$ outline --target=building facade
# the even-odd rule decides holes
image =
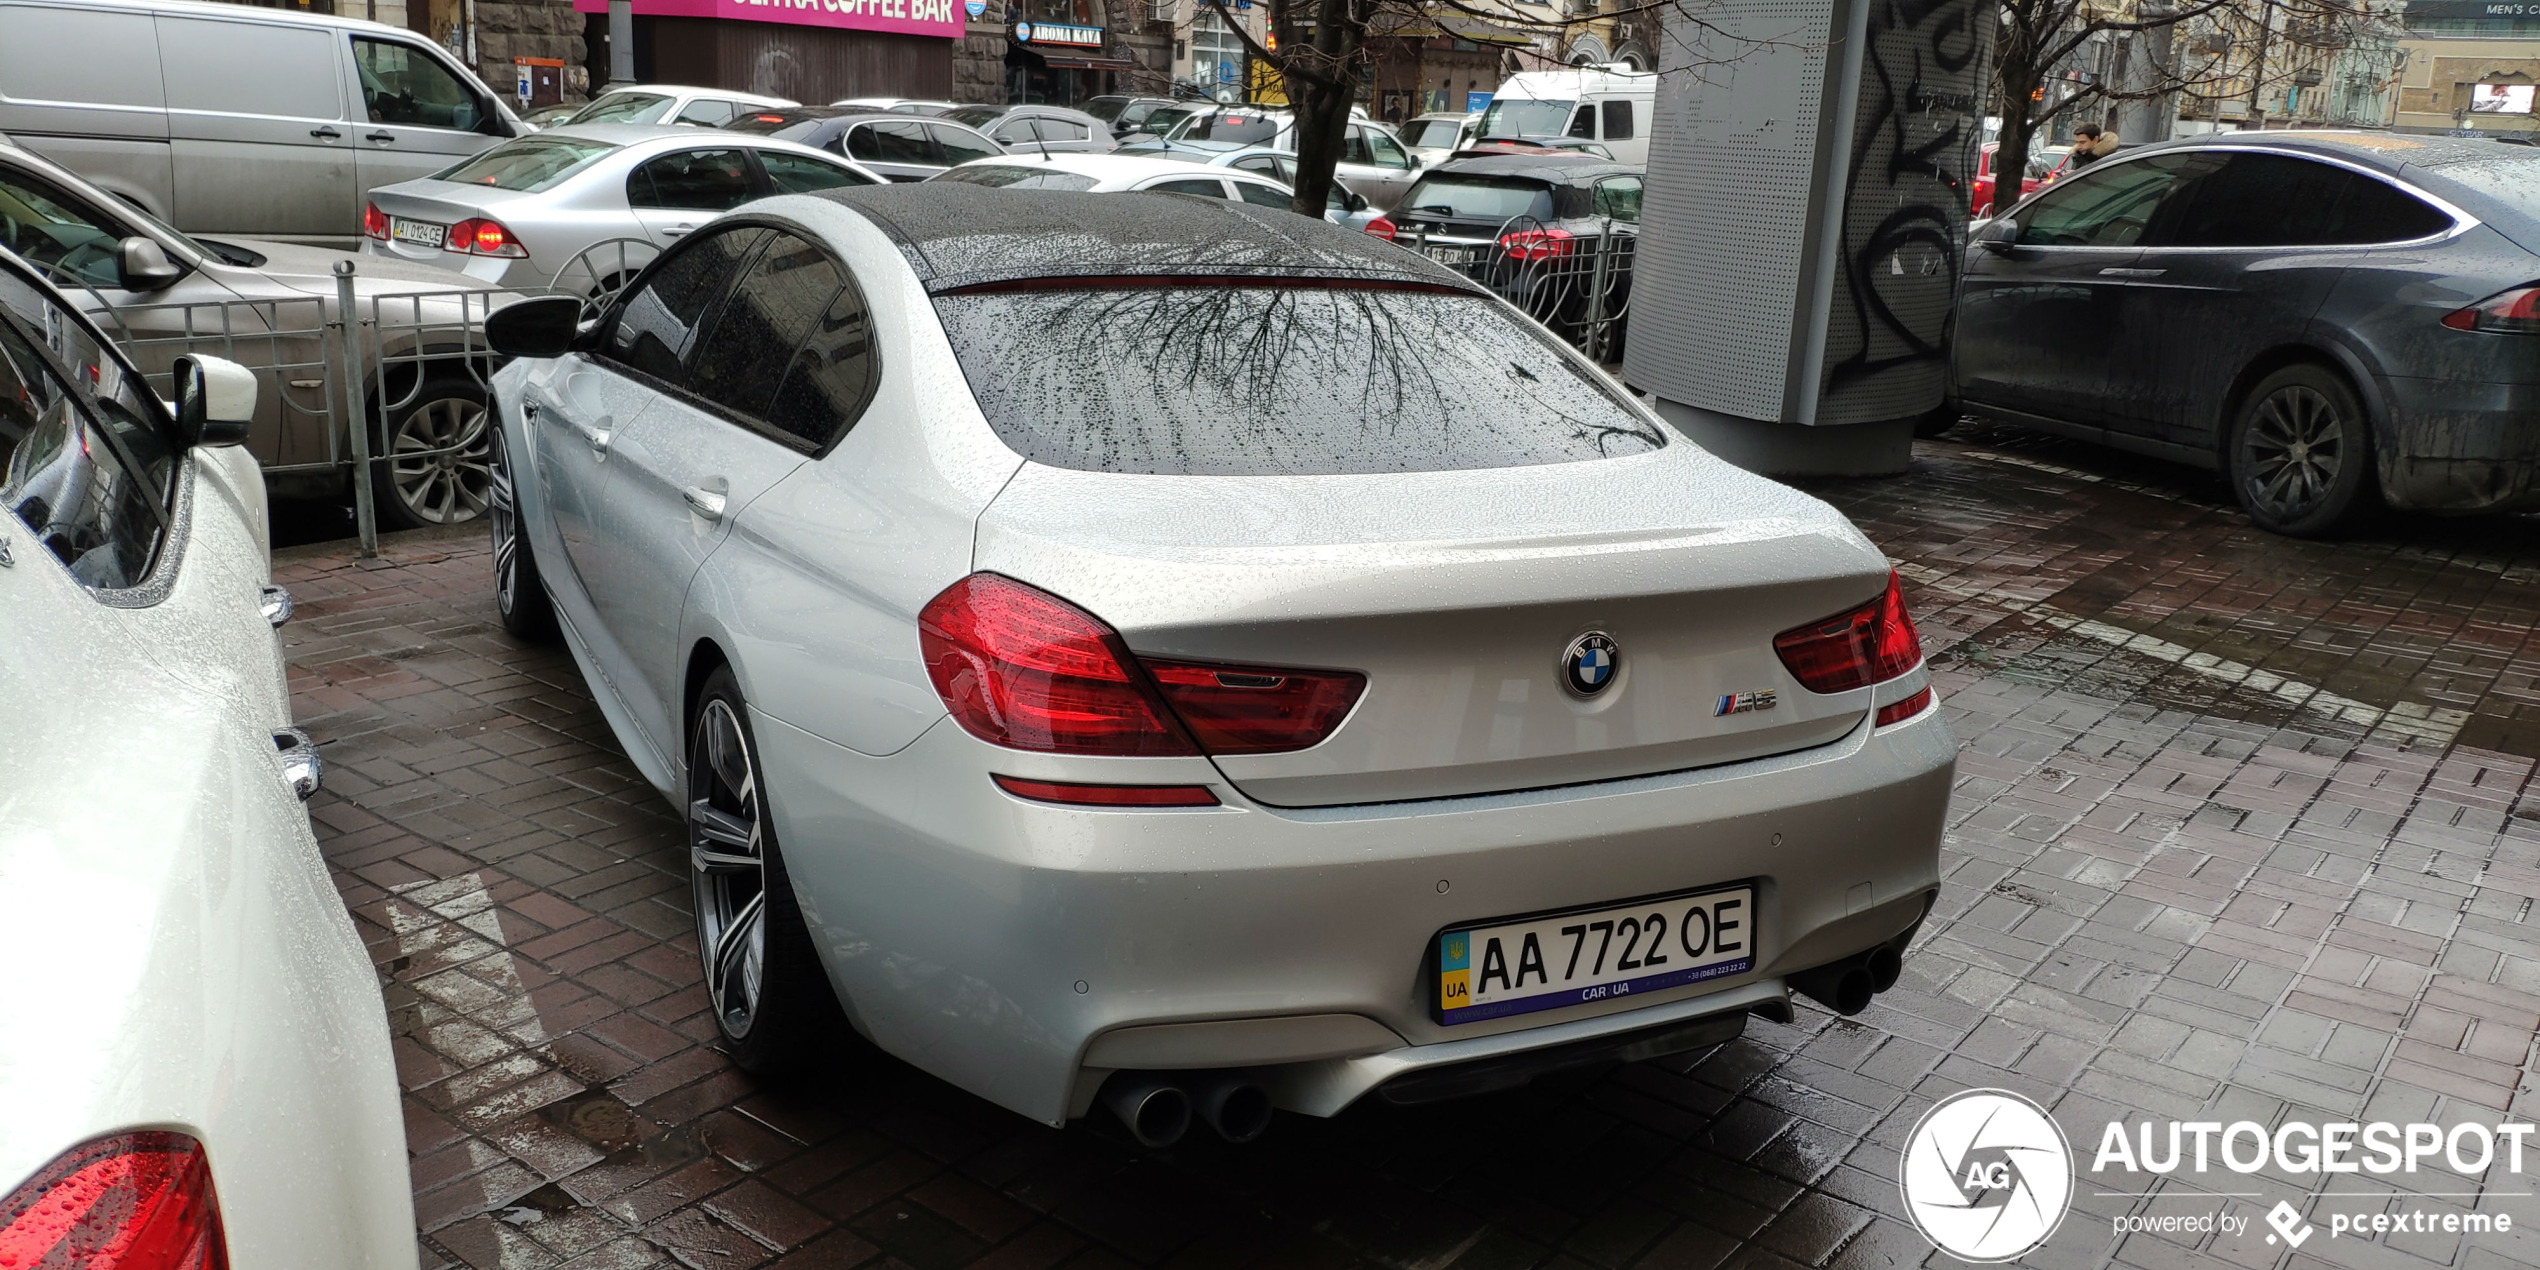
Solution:
[[[2474,0],[2409,0],[2405,15],[2404,64],[2390,101],[2390,124],[2400,131],[2426,133],[2462,130],[2519,134],[2540,140],[2540,114],[2535,114],[2534,101],[2540,94],[2540,5]]]

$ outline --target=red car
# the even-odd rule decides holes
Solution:
[[[2019,195],[2023,197],[2064,174],[2073,149],[2068,144],[2035,148],[2030,152]],[[1971,214],[1976,217],[1992,216],[1996,186],[1993,165],[1998,143],[1986,143],[1981,147],[1971,202]]]

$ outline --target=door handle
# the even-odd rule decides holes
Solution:
[[[697,486],[682,489],[683,499],[694,514],[709,522],[719,522],[724,513],[727,499],[724,493]]]
[[[525,421],[533,423],[539,418],[539,407],[535,401],[525,401],[522,406],[522,411]]]
[[[2157,268],[2151,269],[2120,267],[2107,267],[2099,271],[2099,276],[2123,278],[2156,278],[2165,274],[2166,270]]]
[[[328,140],[338,139],[342,134],[330,126],[322,126],[310,130],[309,135],[313,137]]]
[[[609,448],[611,432],[604,428],[576,424],[575,429],[592,449],[598,457],[605,459]]]
[[[664,227],[660,232],[667,237],[677,237],[687,234],[697,228],[697,224],[682,224]]]
[[[376,143],[394,143],[395,137],[391,134],[379,131],[366,134],[364,139]]]

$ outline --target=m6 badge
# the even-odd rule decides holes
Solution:
[[[1722,695],[1716,700],[1715,717],[1769,710],[1777,704],[1777,690],[1768,689]]]

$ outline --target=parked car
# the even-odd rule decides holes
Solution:
[[[494,596],[507,626],[567,639],[633,764],[687,818],[700,955],[722,1046],[747,1070],[836,1070],[830,1019],[960,1088],[1052,1125],[1110,1106],[1147,1143],[1171,1142],[1195,1115],[1235,1140],[1261,1132],[1275,1107],[1328,1116],[1370,1092],[1413,1103],[1514,1086],[1549,1068],[1717,1045],[1797,989],[1850,1013],[1888,983],[1933,897],[1955,753],[1887,559],[1830,507],[1690,446],[1601,372],[1464,278],[1363,235],[1250,206],[929,183],[766,200],[689,235],[585,331],[570,301],[526,300],[491,319],[503,432]]]
[[[1402,125],[1399,138],[1422,168],[1444,161],[1479,137],[1481,113],[1425,113]]]
[[[553,286],[603,293],[613,290],[661,249],[717,215],[756,198],[883,181],[881,175],[830,154],[768,136],[639,125],[585,124],[560,127],[512,142],[440,175],[377,190],[367,217],[366,256],[431,265],[494,285],[535,289]]]
[[[1616,161],[1636,165],[1646,164],[1658,75],[1616,64],[1517,73],[1503,78],[1483,114],[1477,135],[1484,137],[1564,136],[1603,143]]]
[[[367,191],[439,170],[500,141],[532,131],[464,66],[423,35],[379,23],[270,8],[173,0],[12,0],[0,6],[0,131],[185,232],[357,246]]]
[[[949,120],[911,117],[910,112],[880,113],[865,110],[804,108],[798,111],[764,112],[736,121],[732,129],[821,149],[852,159],[861,167],[894,182],[922,181],[952,166],[1005,153],[1007,149],[972,128]]]
[[[1207,160],[1211,166],[1227,167],[1268,177],[1293,190],[1297,172],[1296,156],[1291,152],[1259,147],[1232,149]],[[1369,200],[1349,188],[1346,182],[1336,178],[1327,203],[1326,219],[1353,229],[1364,229],[1382,214]]]
[[[2071,146],[2048,146],[2032,150],[2024,166],[2020,197],[2025,197],[2061,175],[2072,151]],[[1979,219],[1993,216],[1996,199],[1996,177],[1993,169],[1999,143],[1987,142],[1980,148],[1976,175],[1972,183],[1971,215]]]
[[[860,97],[831,102],[832,106],[853,111],[916,114],[934,116],[958,108],[962,104],[936,99],[913,99],[890,97]]]
[[[1221,162],[1219,171],[1178,159],[1122,154],[1091,155],[1054,153],[1045,157],[1026,152],[974,162],[946,171],[931,180],[1010,189],[1036,189],[1102,193],[1150,191],[1238,201],[1286,210],[1293,206],[1293,188],[1266,167],[1257,170]],[[1341,188],[1331,192],[1325,218],[1355,229],[1375,215],[1365,202]],[[1267,158],[1278,152],[1256,151],[1250,153]]]
[[[199,238],[181,233],[55,164],[0,139],[0,245],[34,266],[113,336],[147,376],[165,377],[178,356],[208,352],[246,363],[259,380],[257,414],[244,448],[264,467],[268,489],[286,497],[345,495],[354,472],[346,437],[329,437],[325,325],[340,320],[334,264],[358,259],[350,252],[246,238]],[[386,332],[366,323],[361,367],[380,366],[376,352],[438,354],[424,361],[387,363],[385,374],[365,383],[364,399],[387,403],[372,421],[372,453],[388,457],[372,474],[380,522],[393,529],[470,519],[482,511],[486,477],[485,400],[479,367],[465,353],[483,347],[464,327],[486,316],[488,284],[424,265],[363,259],[355,277],[356,319],[369,319],[380,306],[418,331]]]
[[[1643,170],[1635,167],[1568,153],[1459,158],[1427,171],[1389,216],[1369,225],[1366,232],[1400,242],[1408,239],[1509,300],[1567,340],[1584,345],[1593,332],[1607,361],[1619,360],[1624,335],[1620,315],[1628,313],[1643,194]]]
[[[24,264],[0,251],[0,614],[0,689],[11,723],[0,735],[8,791],[0,806],[0,956],[18,970],[0,991],[0,1221],[10,1262],[22,1265],[412,1269],[416,1235],[399,1093],[377,973],[323,862],[300,800],[318,787],[314,745],[293,727],[275,628],[291,607],[270,585],[264,494],[254,461],[236,446],[254,407],[254,381],[241,368],[205,358],[169,412],[98,330]]]
[[[1121,148],[1138,152],[1182,152],[1213,157],[1233,149],[1263,147],[1294,153],[1296,149],[1293,115],[1244,107],[1216,107],[1184,117],[1162,136],[1133,138]],[[1335,172],[1353,190],[1381,210],[1390,210],[1420,171],[1408,152],[1384,125],[1356,118],[1347,125],[1343,153]]]
[[[568,103],[540,107],[523,114],[521,118],[524,124],[536,129],[542,129],[559,125],[569,120],[588,103]]]
[[[960,107],[939,116],[982,133],[1009,151],[1035,153],[1042,150],[1105,153],[1118,147],[1106,123],[1090,113],[1067,108],[1041,105],[982,105]]]
[[[1083,111],[1103,121],[1116,139],[1126,137],[1157,111],[1178,104],[1171,99],[1165,98],[1108,95],[1091,98],[1080,105]]]
[[[2255,523],[2291,535],[2329,534],[2378,497],[2401,509],[2461,512],[2540,508],[2540,253],[2540,153],[2464,138],[2264,131],[2125,149],[2039,191],[1976,233],[1956,312],[1951,374],[1956,403],[1973,413],[2220,470]]]
[[[1517,154],[1574,153],[1611,161],[1615,160],[1612,151],[1601,142],[1565,137],[1494,137],[1478,138],[1465,148],[1454,153],[1454,158],[1483,157],[1498,154]]]
[[[721,127],[747,111],[797,106],[795,102],[781,97],[683,85],[655,84],[612,87],[563,121],[567,124],[678,124],[702,127]]]

